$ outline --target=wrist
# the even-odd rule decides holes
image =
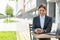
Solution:
[[[47,30],[44,30],[44,34],[46,31]]]

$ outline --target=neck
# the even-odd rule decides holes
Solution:
[[[43,16],[45,15],[41,15],[39,16]]]

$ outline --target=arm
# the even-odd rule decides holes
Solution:
[[[32,30],[34,33],[36,28],[34,27],[36,27],[35,22],[35,18],[33,18],[33,23]]]
[[[52,18],[50,18],[47,26],[46,30],[44,30],[44,33],[47,33],[51,31],[52,23]]]

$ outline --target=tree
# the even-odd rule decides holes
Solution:
[[[6,11],[5,11],[7,16],[11,17],[15,16],[13,14],[13,8],[11,6],[7,5],[6,7]]]
[[[18,0],[15,1],[18,2]]]
[[[14,1],[18,2],[18,0],[8,0],[10,1]]]

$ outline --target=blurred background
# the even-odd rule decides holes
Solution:
[[[30,34],[30,26],[28,25],[32,24],[33,18],[34,17],[38,16],[39,14],[38,15],[38,10],[37,10],[39,6],[41,3],[45,3],[47,6],[47,15],[53,18],[53,24],[52,31],[56,29],[57,25],[57,23],[60,23],[60,0],[0,0],[0,40],[28,40],[29,39],[30,40],[34,38],[32,38],[33,36],[34,35]],[[53,38],[50,39],[53,40],[57,40],[59,39]],[[56,27],[55,28],[55,26],[56,26]]]

